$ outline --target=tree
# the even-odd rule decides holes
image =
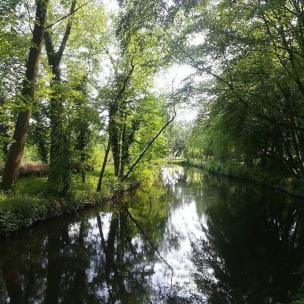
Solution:
[[[33,105],[35,88],[35,84],[37,80],[40,56],[45,29],[47,12],[48,0],[37,0],[36,14],[35,23],[33,31],[32,43],[30,48],[26,66],[25,78],[23,82],[23,87],[20,96],[24,103],[24,107],[17,117],[13,139],[14,140],[9,149],[8,156],[6,161],[2,179],[2,188],[5,190],[11,189],[15,185],[18,175],[19,169],[23,154],[26,138],[28,131],[29,122],[31,115],[31,109]]]
[[[216,3],[207,2],[201,7],[193,8],[198,17],[186,27],[182,36],[184,44],[175,45],[184,61],[196,68],[198,75],[208,75],[213,78],[213,85],[207,90],[201,85],[194,84],[195,89],[207,92],[209,96],[201,99],[202,112],[197,122],[196,137],[201,137],[201,144],[198,148],[214,155],[216,161],[224,163],[233,163],[251,168],[255,164],[266,170],[278,170],[282,175],[298,178],[304,175],[302,142],[303,122],[303,74],[301,70],[303,63],[303,53],[301,28],[303,27],[303,7],[300,1],[261,2],[252,0],[247,3],[223,1]],[[194,45],[187,39],[194,33],[200,36],[202,42]]]
[[[50,105],[50,119],[51,133],[50,154],[50,158],[48,180],[50,188],[61,194],[65,195],[69,191],[70,177],[69,168],[70,164],[69,145],[69,141],[67,131],[64,127],[64,120],[63,116],[64,110],[64,101],[62,98],[61,86],[62,78],[60,66],[61,62],[72,28],[72,18],[69,18],[64,31],[61,41],[56,51],[50,30],[46,31],[45,38],[45,43],[48,60],[49,65],[51,69],[53,77],[51,86],[52,88],[52,93]],[[76,6],[76,0],[73,0],[70,9],[70,14],[73,14]]]

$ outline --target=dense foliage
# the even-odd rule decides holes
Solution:
[[[184,41],[192,35],[192,43],[187,43],[181,52],[184,60],[193,66],[196,70],[197,79],[188,83],[183,91],[191,90],[199,99],[200,109],[188,146],[188,157],[201,158],[228,166],[245,167],[251,170],[255,168],[276,175],[298,179],[302,178],[304,173],[303,126],[304,101],[303,88],[304,83],[303,62],[304,55],[303,18],[304,7],[302,1],[252,1],[203,1],[192,9],[194,16],[185,26]]]
[[[165,13],[166,6],[161,2],[151,6],[148,1],[142,3],[145,9],[133,1],[120,1],[116,8],[114,1],[109,7],[97,1],[86,2],[81,0],[65,1],[50,0],[16,1],[6,0],[1,5],[0,55],[1,59],[0,102],[0,143],[1,147],[0,162],[2,168],[2,188],[6,190],[15,189],[21,166],[29,162],[41,162],[48,165],[48,190],[61,196],[67,196],[71,190],[75,173],[80,175],[84,184],[88,170],[101,170],[97,189],[102,190],[103,177],[108,164],[113,164],[113,174],[119,181],[138,173],[137,179],[143,176],[143,169],[148,163],[151,171],[155,160],[162,158],[167,152],[166,125],[172,116],[169,100],[152,90],[156,73],[163,67],[168,66],[171,49],[169,43],[162,30],[163,19],[158,16]],[[140,20],[135,17],[134,12],[142,15]],[[96,157],[96,153],[103,157]]]
[[[148,284],[155,267],[145,267],[145,262],[164,261],[172,272],[170,289],[174,290],[173,269],[158,252],[165,230],[171,230],[168,248],[182,246],[177,242],[186,238],[165,223],[173,217],[177,203],[184,205],[177,213],[189,221],[193,220],[186,206],[196,209],[204,236],[184,246],[191,248],[193,267],[185,270],[191,272],[198,290],[204,294],[204,303],[280,303],[303,304],[304,285],[299,285],[304,244],[303,231],[303,210],[277,200],[261,188],[249,192],[244,184],[230,186],[197,172],[182,175],[177,171],[171,176],[178,181],[164,188],[156,184],[153,195],[150,187],[159,173],[159,166],[171,157],[213,172],[266,184],[294,195],[304,196],[304,0],[0,0],[0,239],[44,220],[83,209],[116,196],[141,184],[145,186],[141,196],[134,195],[105,211],[104,218],[109,218],[104,232],[100,214],[96,212],[96,225],[83,219],[69,227],[63,224],[48,229],[47,233],[34,239],[37,244],[26,243],[22,257],[25,285],[24,301],[12,298],[23,293],[18,272],[6,257],[16,254],[13,247],[5,246],[5,259],[0,265],[5,284],[12,303],[28,303],[31,295],[46,289],[45,303],[71,302],[74,298],[79,302],[96,303],[100,301],[131,303],[134,298],[143,303],[149,299]],[[165,303],[194,303],[197,294],[186,302],[177,294]],[[197,197],[210,200],[210,204],[194,205]],[[156,84],[161,81],[167,82],[166,92],[162,92]],[[170,198],[170,186],[175,193],[170,200],[170,206],[163,203]],[[196,119],[191,121],[186,115],[192,111]],[[171,80],[170,69],[175,69],[177,75]],[[85,279],[90,276],[93,280],[86,286]],[[29,270],[26,261],[33,260]]]

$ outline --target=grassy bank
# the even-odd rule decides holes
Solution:
[[[180,160],[173,162],[185,166],[190,166],[200,168],[212,174],[226,176],[226,177],[235,178],[243,180],[250,181],[255,183],[264,185],[291,195],[300,197],[304,197],[304,181],[290,177],[287,177],[274,172],[271,174],[263,171],[258,168],[247,168],[247,167],[234,164],[227,165],[223,165],[218,163],[208,162],[203,162],[199,160],[186,160]]]
[[[81,177],[76,174],[72,176],[71,190],[69,196],[63,199],[58,197],[53,194],[48,192],[47,181],[47,177],[32,176],[28,177],[23,177],[19,180],[15,191],[11,193],[0,193],[0,237],[5,237],[29,227],[36,223],[49,219],[55,218],[65,214],[71,213],[112,199],[119,194],[135,186],[135,181],[131,182],[121,183],[116,180],[112,174],[106,174],[104,180],[103,188],[101,194],[95,191],[98,178],[98,172],[90,172],[86,178],[86,183],[81,183]]]

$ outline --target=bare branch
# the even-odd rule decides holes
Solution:
[[[82,5],[81,5],[72,11],[71,11],[66,15],[60,18],[51,24],[46,26],[45,30],[50,28],[67,18],[75,13],[83,7],[89,3],[93,1],[91,0],[89,1],[88,1]]]

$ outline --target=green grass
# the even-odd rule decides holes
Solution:
[[[46,194],[47,192],[47,177],[29,176],[31,177],[21,177],[18,182],[16,186],[16,192],[31,195],[37,195]]]
[[[59,216],[66,213],[70,213],[109,199],[113,197],[113,195],[129,189],[136,181],[140,182],[144,189],[149,189],[158,173],[159,163],[154,164],[151,163],[147,164],[140,164],[128,182],[119,182],[113,173],[113,165],[109,164],[104,175],[101,194],[96,192],[96,188],[99,177],[99,169],[86,173],[86,182],[83,184],[80,173],[71,175],[71,185],[69,195],[64,198],[60,198],[48,190],[47,177],[34,176],[20,177],[17,183],[15,191],[10,193],[0,193],[0,236],[6,236],[31,226],[35,223]]]
[[[21,177],[18,181],[15,191],[10,193],[6,193],[0,192],[0,236],[6,236],[31,226],[35,223],[48,219],[56,217],[66,213],[70,213],[88,206],[92,206],[101,201],[111,198],[115,192],[127,187],[127,185],[119,184],[117,180],[111,172],[111,167],[106,172],[102,189],[102,193],[95,192],[99,174],[97,171],[89,172],[86,177],[86,184],[82,183],[80,174],[74,174],[72,177],[71,189],[67,198],[60,198],[48,191],[47,177],[40,177],[36,176],[26,177]]]

